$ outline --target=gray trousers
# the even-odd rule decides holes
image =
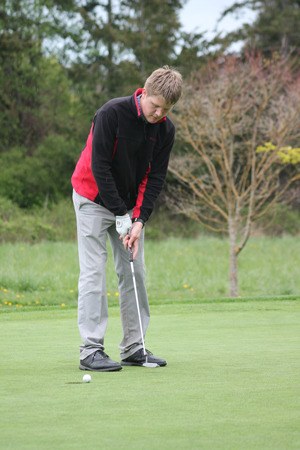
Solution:
[[[108,318],[108,307],[106,285],[106,274],[105,270],[107,258],[106,242],[108,235],[112,247],[116,272],[118,277],[119,298],[121,318],[123,331],[123,338],[119,346],[122,360],[142,348],[142,343],[131,271],[128,251],[125,250],[116,230],[115,216],[103,206],[98,205],[73,191],[73,200],[76,216],[80,273],[78,287],[78,324],[82,342],[80,349],[80,360],[85,358],[99,349],[104,350],[104,340]],[[144,231],[142,233],[139,243],[139,250],[138,255],[134,262],[135,273],[143,331],[145,335],[149,324],[150,316],[149,307],[145,284],[144,243]]]

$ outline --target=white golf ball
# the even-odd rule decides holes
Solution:
[[[83,382],[86,383],[87,383],[91,382],[91,378],[92,379],[90,375],[89,374],[85,374],[83,377]]]

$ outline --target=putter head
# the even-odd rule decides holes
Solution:
[[[151,368],[155,368],[160,366],[156,363],[152,363],[148,362],[148,354],[147,356],[146,351],[144,348],[144,355],[146,358],[146,360],[144,364],[143,362],[143,367]]]
[[[153,363],[145,362],[144,364],[143,362],[143,367],[150,368],[154,368],[159,367],[159,365],[155,363]]]

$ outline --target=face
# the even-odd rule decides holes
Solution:
[[[161,96],[151,96],[147,94],[145,89],[141,98],[141,107],[145,118],[148,122],[153,124],[158,122],[169,113],[174,105],[166,103],[165,99]]]

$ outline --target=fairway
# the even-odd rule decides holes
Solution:
[[[1,315],[0,337],[1,341],[1,449],[122,449],[126,450],[157,449],[300,449],[299,422],[299,335],[300,309],[298,300],[267,300],[250,301],[236,300],[231,302],[207,301],[196,303],[152,305],[152,320],[147,339],[149,349],[168,360],[168,367],[152,369],[128,367],[117,373],[92,373],[92,382],[88,384],[81,383],[84,372],[78,370],[78,347],[80,342],[77,330],[75,309],[8,312]],[[106,350],[112,358],[119,359],[118,344],[121,339],[121,329],[118,307],[111,307],[106,343]]]

